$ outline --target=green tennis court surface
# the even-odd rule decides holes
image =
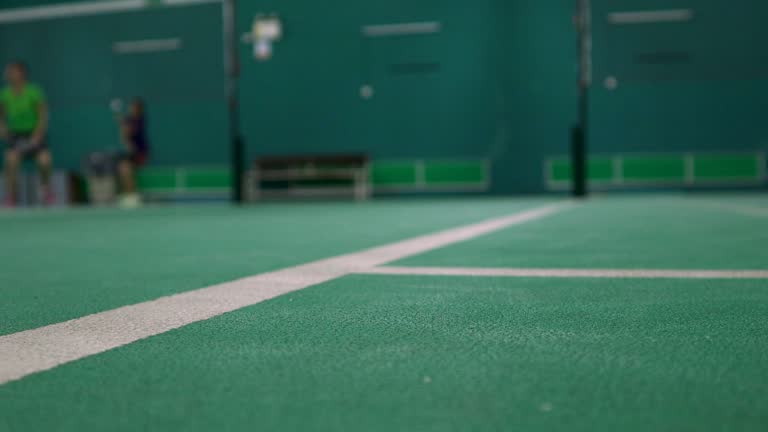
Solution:
[[[336,430],[707,431],[768,429],[768,202],[763,196],[701,196],[670,195],[598,199],[573,205],[551,200],[492,199],[381,201],[364,204],[269,205],[239,209],[223,207],[150,208],[130,213],[107,210],[16,213],[0,213],[0,288],[0,377],[15,354],[5,351],[42,327],[55,329],[38,356],[55,356],[68,340],[84,346],[100,343],[104,333],[76,333],[76,324],[55,324],[130,305],[149,305],[162,296],[188,293],[239,278],[288,268],[349,253],[348,263],[370,248],[417,238],[416,244],[434,241],[433,233],[556,205],[554,211],[440,244],[375,267],[460,269],[464,276],[386,275],[353,266],[338,277],[216,316],[29,374],[0,385],[0,431],[271,430]],[[489,277],[473,274],[473,269],[664,271],[691,270],[691,277],[588,276],[570,277]],[[724,276],[708,277],[710,270],[725,270]],[[169,315],[193,313],[171,310]]]

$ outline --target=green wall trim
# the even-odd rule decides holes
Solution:
[[[177,180],[175,170],[169,169],[154,169],[150,170],[143,170],[137,177],[137,184],[139,188],[143,190],[160,189],[175,189],[177,186]]]
[[[729,155],[721,156],[699,155],[694,157],[694,177],[704,179],[746,179],[757,178],[760,174],[760,168],[754,155]]]
[[[404,186],[416,184],[417,180],[417,169],[416,164],[410,161],[396,161],[392,162],[379,162],[371,164],[371,181],[373,185],[388,186]]]
[[[600,182],[610,181],[615,176],[613,164],[611,158],[599,157],[588,159],[588,171],[590,174],[590,180]],[[570,182],[572,175],[572,168],[570,160],[565,158],[559,159],[552,159],[549,180],[556,182]]]
[[[485,159],[436,159],[434,160],[389,160],[375,161],[371,164],[370,181],[375,191],[384,192],[436,191],[486,191],[490,185],[490,163]],[[197,167],[193,166],[180,166],[178,167],[152,167],[144,169],[138,174],[138,186],[144,193],[177,193],[181,195],[202,192],[212,193],[217,191],[228,194],[231,181],[230,170],[224,166]]]
[[[686,169],[685,157],[682,155],[659,155],[657,156],[641,156],[626,158],[623,159],[623,179],[631,181],[685,181]]]
[[[482,161],[460,161],[425,161],[424,166],[424,180],[427,185],[436,184],[473,184],[482,185],[487,183],[487,169],[486,164]]]
[[[394,160],[374,161],[371,166],[371,182],[375,192],[447,191],[487,191],[490,187],[491,180],[490,161],[483,159],[458,159]]]
[[[705,186],[739,184],[760,184],[768,180],[766,173],[766,154],[762,152],[727,152],[717,153],[648,154],[633,154],[599,155],[588,158],[589,183],[598,188],[616,188],[636,186]],[[554,157],[546,160],[544,165],[545,181],[548,190],[561,190],[570,188],[572,171],[570,158],[564,157]]]
[[[225,167],[218,166],[216,167],[169,167],[147,168],[140,171],[137,177],[138,188],[144,192],[155,193],[177,193],[181,194],[188,193],[219,191],[225,192],[229,191],[231,178],[229,170]]]
[[[228,189],[230,186],[232,177],[230,171],[226,169],[219,169],[209,168],[207,169],[202,169],[188,170],[185,177],[185,182],[184,186],[191,189],[200,188],[219,188]]]

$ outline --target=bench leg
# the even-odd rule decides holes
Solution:
[[[244,182],[243,189],[245,192],[245,198],[247,202],[254,202],[258,201],[261,197],[261,192],[260,181],[258,171],[254,170],[249,170],[244,177]]]
[[[355,174],[354,187],[354,193],[356,201],[364,201],[368,199],[370,195],[370,190],[369,190],[367,170],[362,170]]]

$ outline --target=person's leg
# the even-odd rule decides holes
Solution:
[[[122,192],[122,196],[120,200],[120,205],[125,208],[135,208],[141,206],[141,199],[137,192],[135,174],[136,170],[134,162],[131,158],[126,158],[128,159],[121,160],[118,165],[118,174],[120,181],[120,185]]]
[[[136,184],[135,180],[133,164],[130,160],[125,159],[120,161],[118,165],[118,171],[120,182],[121,189],[124,194],[136,194]]]
[[[49,150],[45,149],[38,152],[36,156],[36,159],[38,167],[42,187],[49,189],[51,186],[52,160],[51,154]]]
[[[44,204],[53,204],[54,198],[51,184],[52,166],[52,157],[50,151],[46,149],[43,149],[37,152],[36,157],[43,195]]]
[[[4,154],[4,170],[3,168],[5,185],[5,203],[11,206],[16,204],[17,184],[20,156],[17,150],[11,149],[7,149]]]

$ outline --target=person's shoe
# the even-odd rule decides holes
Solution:
[[[141,207],[142,203],[140,196],[135,193],[130,194],[126,194],[121,197],[119,201],[119,206],[123,208],[131,209]]]

